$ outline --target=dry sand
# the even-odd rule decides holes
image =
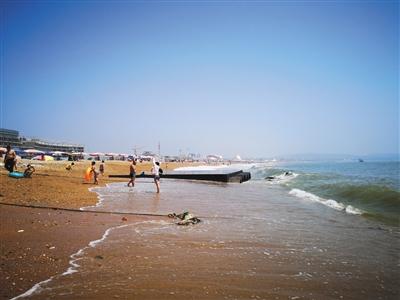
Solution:
[[[93,205],[97,203],[97,195],[88,190],[93,184],[84,182],[83,175],[90,162],[86,161],[77,162],[70,172],[65,169],[69,162],[53,161],[55,162],[33,162],[36,170],[31,179],[18,179],[10,178],[7,171],[1,167],[0,176],[0,203],[0,216],[1,220],[0,233],[0,253],[1,257],[0,272],[1,299],[9,299],[24,292],[38,282],[65,271],[69,265],[69,256],[88,244],[92,240],[100,239],[107,228],[123,223],[127,223],[145,219],[145,217],[105,214],[13,206],[13,204],[22,205],[77,209],[81,207]],[[129,162],[113,161],[106,161],[105,166],[105,175],[99,177],[99,185],[117,181],[126,181],[126,179],[108,179],[108,174],[129,174]],[[138,163],[137,172],[150,172],[151,163]],[[169,163],[161,166],[164,170],[171,170],[184,164],[181,163]],[[24,160],[18,166],[18,171],[23,171],[25,165],[30,162]]]

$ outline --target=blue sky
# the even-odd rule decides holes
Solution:
[[[19,130],[23,135],[84,144],[88,151],[131,152],[135,144],[154,151],[160,141],[163,154],[178,154],[179,150],[204,154],[216,153],[229,157],[239,154],[245,157],[263,157],[299,153],[344,153],[348,154],[391,153],[398,152],[399,138],[398,70],[399,64],[399,6],[397,1],[329,1],[324,2],[270,1],[237,2],[229,1],[36,1],[6,2],[1,3],[1,127]]]

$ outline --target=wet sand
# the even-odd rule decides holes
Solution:
[[[123,221],[120,215],[114,215],[90,213],[84,213],[32,208],[16,207],[4,205],[0,205],[1,230],[0,234],[1,242],[0,246],[1,260],[0,274],[1,294],[1,299],[9,299],[22,293],[29,289],[38,282],[45,280],[54,275],[64,272],[69,266],[69,256],[85,246],[92,240],[99,239],[107,228],[136,220],[141,218],[126,217],[127,221]]]
[[[102,214],[21,207],[0,204],[0,253],[1,257],[0,272],[1,299],[9,299],[23,293],[37,283],[66,270],[69,266],[70,255],[84,247],[91,241],[101,238],[107,228],[121,224],[143,219],[143,217],[124,216],[109,214]],[[31,179],[16,179],[8,177],[8,172],[1,167],[0,174],[0,202],[11,204],[79,209],[81,207],[94,205],[98,202],[97,194],[88,190],[96,185],[83,182],[83,173],[90,164],[88,161],[75,163],[72,172],[64,169],[70,163],[54,161],[55,162],[34,162],[36,171]],[[105,163],[105,175],[99,177],[99,186],[107,183],[126,180],[111,180],[107,178],[107,174],[129,174],[129,163],[115,161]],[[149,172],[151,168],[150,162],[137,165],[138,172]],[[164,164],[162,167],[167,170],[184,165],[180,163],[169,163],[167,168]],[[23,171],[24,167],[29,161],[23,160],[18,167],[18,171]]]

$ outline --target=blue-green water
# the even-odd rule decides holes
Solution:
[[[256,180],[264,180],[271,184],[278,184],[287,187],[292,195],[320,202],[337,209],[343,209],[350,213],[359,214],[392,225],[399,226],[400,214],[400,189],[399,174],[400,162],[282,162],[272,167],[257,167],[252,169],[252,177]],[[285,171],[290,173],[285,175]]]

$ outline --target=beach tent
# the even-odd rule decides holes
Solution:
[[[33,156],[32,160],[39,160],[48,161],[52,161],[55,159],[51,156],[47,155],[39,155],[34,157]]]

